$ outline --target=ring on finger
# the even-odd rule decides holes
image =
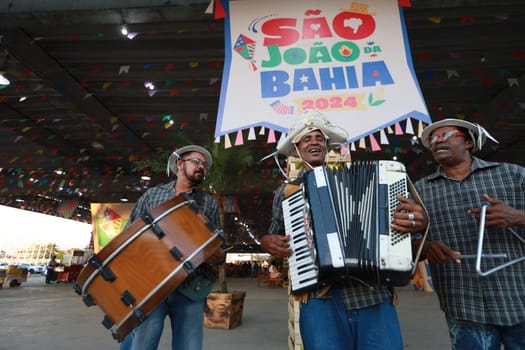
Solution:
[[[413,229],[416,225],[416,222],[413,220],[411,220],[411,225]]]
[[[410,220],[414,220],[415,216],[414,213],[409,212],[408,215],[408,219]]]

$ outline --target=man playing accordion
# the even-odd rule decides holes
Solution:
[[[356,350],[385,349],[403,349],[403,343],[397,313],[393,303],[393,295],[389,287],[378,285],[372,286],[354,279],[349,279],[321,288],[310,290],[301,296],[300,325],[301,336],[305,350],[329,350],[352,349]],[[332,124],[321,114],[313,110],[306,110],[288,132],[287,137],[278,143],[277,152],[285,156],[297,156],[303,164],[303,168],[292,183],[297,185],[303,183],[303,174],[307,171],[325,164],[325,158],[328,150],[338,147],[348,139],[346,131]],[[261,238],[262,249],[275,257],[288,258],[293,254],[289,243],[290,237],[285,233],[282,203],[284,199],[285,183],[278,188],[274,196],[272,211],[272,219],[268,234]],[[414,233],[424,231],[428,223],[425,209],[410,199],[397,197],[401,204],[397,207],[392,219],[392,228],[402,233]]]

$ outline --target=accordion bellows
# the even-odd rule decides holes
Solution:
[[[341,280],[350,279],[357,279],[371,285],[401,286],[409,283],[414,263],[412,258],[411,235],[394,231],[390,225],[392,216],[399,202],[395,195],[408,196],[408,178],[403,164],[395,161],[372,161],[368,162],[354,162],[347,166],[332,169],[325,166],[317,167],[304,174],[303,189],[285,198],[283,205],[285,216],[285,230],[291,237],[291,247],[294,252],[289,261],[292,292],[297,294]]]

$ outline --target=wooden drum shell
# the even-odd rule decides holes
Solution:
[[[147,224],[142,218],[138,219],[106,245],[95,257],[110,269],[115,278],[111,281],[106,280],[93,264],[87,264],[80,273],[74,288],[86,299],[100,307],[106,315],[105,325],[112,330],[114,337],[121,340],[143,321],[134,316],[133,311],[139,309],[144,316],[148,316],[157,306],[187,278],[192,268],[196,268],[217,250],[223,242],[222,236],[218,230],[210,230],[209,221],[201,212],[195,212],[192,206],[181,197],[176,197],[152,209],[150,215],[156,219],[175,206],[179,207],[159,220],[156,225],[164,234],[163,238],[158,237],[151,225]],[[127,293],[132,295],[133,302],[129,306],[120,298]],[[177,254],[172,254],[174,246],[183,258],[177,259]]]

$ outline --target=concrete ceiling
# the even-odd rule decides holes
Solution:
[[[30,206],[45,197],[51,197],[57,204],[68,198],[80,198],[87,207],[90,202],[117,202],[124,194],[133,202],[148,187],[166,180],[163,174],[154,175],[151,181],[140,180],[141,171],[134,171],[136,161],[158,157],[159,152],[172,150],[188,142],[210,144],[213,139],[224,57],[223,22],[206,13],[207,1],[12,1],[0,1],[0,70],[12,83],[0,90],[0,204],[19,206],[18,198],[25,198],[27,209],[54,212],[53,205]],[[456,116],[482,124],[499,140],[500,144],[488,144],[480,155],[488,159],[524,163],[525,97],[524,89],[525,53],[525,4],[521,1],[433,1],[417,0],[404,10],[413,62],[423,94],[433,121]],[[355,159],[390,159],[394,154],[406,164],[411,177],[416,179],[432,170],[434,166],[429,154],[407,136],[392,136],[390,145],[384,145],[381,152],[359,149],[351,155]],[[256,160],[272,152],[275,145],[259,140],[247,144]],[[268,175],[276,184],[279,180],[272,161],[255,163],[254,173]],[[137,36],[131,41],[120,34],[120,28],[123,23]],[[143,85],[147,81],[154,82],[156,88],[153,94]],[[57,169],[65,169],[66,175],[56,174]],[[170,127],[166,123],[169,119],[175,121]],[[272,187],[266,190],[271,196]]]

